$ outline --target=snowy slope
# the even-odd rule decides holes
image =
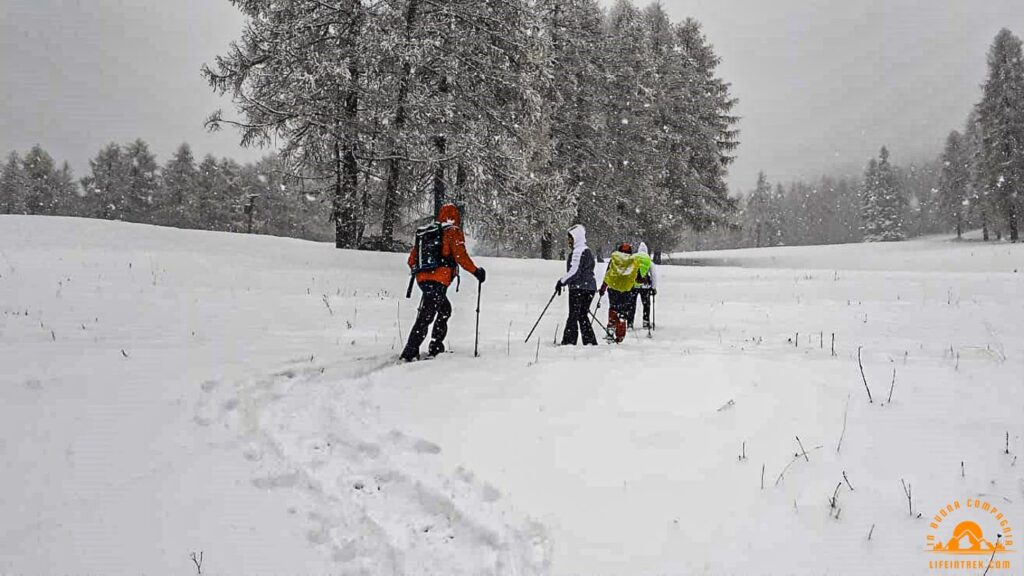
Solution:
[[[449,356],[403,367],[391,364],[415,315],[416,301],[403,299],[407,277],[402,256],[349,252],[305,242],[71,219],[1,216],[0,232],[0,467],[0,573],[189,573],[191,551],[204,552],[203,573],[466,574],[921,574],[928,572],[927,519],[949,500],[975,497],[998,504],[1018,531],[1024,522],[1024,389],[1024,280],[994,257],[976,274],[665,267],[653,339],[640,332],[619,346],[580,349],[551,346],[566,305],[559,300],[538,330],[540,346],[521,342],[546,301],[561,263],[486,258],[480,359],[472,359],[475,281],[468,279],[454,299]],[[827,502],[845,470],[854,490],[840,489],[838,520]],[[856,359],[859,346],[874,402],[869,404]],[[1019,541],[1006,557],[1017,571],[1024,561]],[[914,517],[908,513],[901,478],[912,485]],[[914,246],[873,246],[889,257]],[[964,268],[984,266],[959,250]],[[891,403],[886,402],[894,367],[897,375]],[[798,436],[809,454],[799,459]]]
[[[672,253],[671,258],[688,264],[761,268],[772,268],[844,270],[967,272],[1013,272],[1024,273],[1024,247],[1002,242],[981,242],[980,233],[971,232],[961,242],[950,236],[931,236],[898,243],[866,243],[819,246],[799,246]]]

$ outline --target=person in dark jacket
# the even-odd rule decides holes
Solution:
[[[452,308],[446,294],[448,287],[457,275],[458,265],[477,278],[481,284],[486,280],[486,274],[483,268],[477,267],[467,252],[465,245],[465,238],[461,228],[461,214],[454,204],[445,204],[439,210],[437,221],[445,225],[442,238],[441,256],[447,264],[428,271],[421,271],[416,274],[416,281],[423,294],[416,319],[400,358],[405,361],[413,361],[419,357],[419,350],[433,322],[432,340],[428,348],[428,355],[434,356],[445,351],[444,340],[447,333],[447,322],[452,313]],[[409,255],[408,262],[410,269],[414,268],[417,258],[417,251],[415,246]]]
[[[597,345],[597,340],[589,319],[589,309],[596,290],[596,283],[594,275],[595,259],[586,242],[586,232],[584,226],[576,224],[568,230],[568,240],[571,250],[566,263],[567,273],[557,281],[555,291],[560,295],[564,287],[569,287],[569,304],[568,319],[563,334],[562,345],[576,345],[580,334],[584,345]]]

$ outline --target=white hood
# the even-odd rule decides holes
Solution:
[[[583,252],[587,249],[586,238],[586,232],[584,226],[578,224],[571,227],[568,231],[573,240],[573,251],[570,260],[569,270],[559,281],[564,284],[576,274],[579,269],[581,259]]]
[[[568,230],[568,234],[572,237],[574,246],[574,253],[578,247],[587,247],[586,235],[586,231],[583,225],[578,224],[573,226]],[[582,252],[582,248],[578,251]]]
[[[645,254],[649,254],[648,248],[645,242],[641,242],[639,248],[639,252]]]

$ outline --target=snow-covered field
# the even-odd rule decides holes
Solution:
[[[964,234],[963,241],[949,236],[940,236],[894,244],[845,244],[825,246],[794,246],[752,249],[741,249],[675,253],[671,255],[671,259],[694,265],[737,266],[752,268],[833,269],[840,268],[848,270],[943,272],[995,272],[1024,273],[1024,252],[1017,246],[1005,243],[982,243],[980,230]]]
[[[965,503],[957,518],[976,520],[994,542],[996,519],[965,508],[974,499],[996,505],[1008,521],[1007,542],[1024,523],[1024,364],[1024,246],[931,241],[791,250],[768,268],[662,267],[655,335],[637,333],[621,345],[586,349],[551,345],[566,312],[561,299],[538,329],[540,347],[521,343],[549,296],[562,263],[486,258],[480,358],[472,358],[476,282],[468,278],[454,299],[449,356],[401,367],[392,363],[415,315],[416,301],[403,299],[407,277],[403,256],[351,252],[299,241],[60,218],[0,217],[0,574],[187,574],[195,571],[190,554],[203,554],[203,574],[507,574],[511,575],[868,574],[982,573],[928,570],[941,555],[925,552],[931,517],[950,501]],[[1012,566],[989,574],[1021,574],[1023,542],[998,558]],[[859,346],[874,402],[869,403],[856,356]],[[901,480],[912,486],[912,516]],[[934,533],[949,538],[951,519]],[[828,503],[840,482],[836,511]]]

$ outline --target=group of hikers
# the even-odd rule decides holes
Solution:
[[[638,296],[643,307],[643,328],[651,329],[652,298],[657,295],[657,273],[646,244],[641,243],[636,254],[629,243],[623,241],[611,255],[601,286],[597,288],[594,271],[596,259],[587,245],[585,228],[577,223],[568,230],[567,239],[570,251],[566,264],[568,272],[555,283],[555,294],[559,296],[564,288],[568,288],[569,298],[569,315],[562,339],[561,345],[576,345],[580,335],[584,345],[598,345],[591,321],[590,307],[596,291],[601,299],[607,292],[609,304],[607,333],[609,341],[620,342],[624,339],[628,329],[633,327]]]
[[[642,320],[644,329],[652,328],[652,312],[658,284],[656,267],[651,258],[646,244],[641,242],[636,253],[628,242],[621,243],[611,255],[601,285],[597,286],[595,274],[596,258],[587,244],[585,228],[577,223],[567,231],[568,256],[566,260],[566,274],[557,280],[552,300],[568,288],[568,317],[561,341],[561,345],[577,345],[581,337],[583,345],[598,345],[591,321],[596,315],[590,310],[595,294],[599,294],[598,309],[603,296],[608,295],[608,325],[603,327],[609,342],[621,342],[634,322],[638,298],[643,307]],[[475,264],[466,249],[460,211],[454,204],[444,204],[440,209],[435,221],[417,230],[416,241],[408,257],[408,265],[412,273],[407,297],[411,296],[413,281],[419,286],[422,296],[416,319],[400,358],[408,362],[419,359],[421,346],[433,324],[427,355],[433,357],[444,352],[448,321],[453,311],[446,292],[453,281],[457,281],[459,267],[475,277],[481,285],[486,281],[486,271]]]

